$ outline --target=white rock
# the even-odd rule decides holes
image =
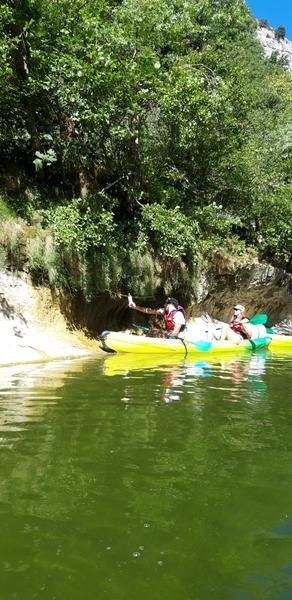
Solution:
[[[262,46],[266,57],[270,58],[273,52],[278,52],[279,58],[284,57],[287,59],[287,66],[288,70],[292,71],[292,42],[286,38],[278,41],[275,37],[273,29],[269,29],[265,27],[258,27],[256,31],[256,35]]]

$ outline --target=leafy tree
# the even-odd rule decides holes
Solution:
[[[262,18],[264,19],[259,19],[258,21],[258,25],[259,27],[264,28],[271,29],[271,27],[268,21],[269,20]]]
[[[282,26],[277,27],[274,32],[274,35],[277,41],[279,41],[284,40],[286,35],[286,31],[285,27],[281,25]]]
[[[284,215],[290,214],[291,136],[290,128],[291,114],[290,74],[281,68],[278,60],[266,61],[254,34],[255,23],[243,1],[223,0],[97,0],[85,1],[53,0],[9,0],[0,12],[0,156],[3,166],[2,181],[12,164],[24,170],[27,182],[25,191],[9,204],[29,220],[40,217],[53,234],[64,264],[63,272],[72,274],[71,283],[75,290],[74,268],[82,280],[93,280],[92,286],[125,285],[121,271],[133,273],[134,264],[146,281],[156,283],[155,266],[161,260],[167,273],[171,273],[170,263],[180,265],[176,270],[186,285],[185,272],[192,278],[194,267],[205,253],[209,258],[223,246],[238,254],[245,247],[258,250],[261,256],[285,265],[289,263],[289,233]],[[107,265],[99,281],[90,274],[102,260]]]
[[[289,64],[287,56],[283,55],[279,55],[281,54],[277,51],[273,51],[269,59],[271,63],[279,66],[285,68],[289,67]]]

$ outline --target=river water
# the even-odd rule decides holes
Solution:
[[[101,358],[5,368],[0,369],[0,597],[4,600],[133,600],[229,600],[286,600],[292,598],[292,393],[291,356],[264,351],[238,358],[195,359],[181,362],[170,359],[108,355]]]

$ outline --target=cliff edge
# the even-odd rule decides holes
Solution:
[[[287,69],[292,72],[292,42],[285,37],[282,39],[276,39],[275,35],[275,31],[271,28],[260,26],[257,27],[256,35],[262,46],[266,57],[269,58],[274,54],[280,58],[285,59],[287,65]]]
[[[70,331],[58,307],[58,302],[53,300],[50,291],[45,288],[36,288],[31,285],[28,278],[14,275],[9,272],[0,270],[0,329],[1,333],[0,356],[0,366],[12,364],[50,360],[61,358],[73,358],[86,356],[98,352],[98,347],[96,342],[90,340],[80,331]]]

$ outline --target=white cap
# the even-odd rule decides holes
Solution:
[[[240,310],[241,312],[245,312],[245,307],[243,305],[239,304],[236,305],[232,308]]]

